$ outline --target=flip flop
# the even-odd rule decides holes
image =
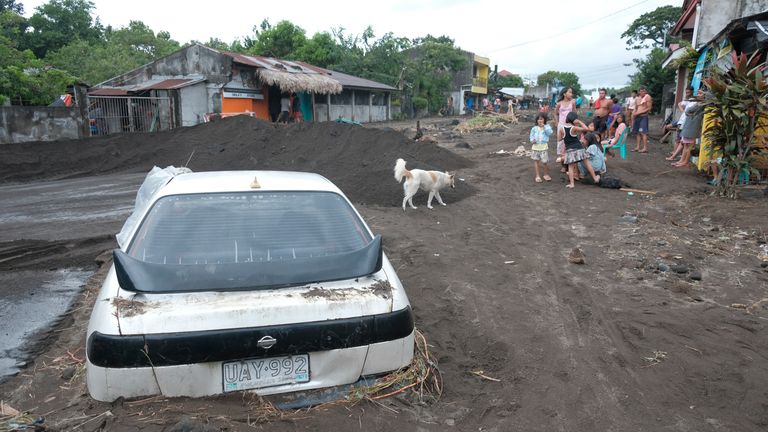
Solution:
[[[630,152],[637,152],[640,150],[634,149],[630,149]]]
[[[571,189],[572,189],[576,186],[572,185],[569,184],[564,187]]]
[[[542,183],[542,178],[537,176],[536,178],[535,176],[535,182],[538,183]]]
[[[548,182],[552,180],[552,179],[549,175],[545,175],[543,178],[544,180]]]

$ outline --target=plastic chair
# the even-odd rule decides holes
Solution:
[[[626,150],[627,132],[629,128],[627,126],[622,132],[619,137],[615,145],[605,144],[603,145],[603,149],[604,153],[607,148],[618,148],[620,151],[620,156],[622,159],[626,159]]]

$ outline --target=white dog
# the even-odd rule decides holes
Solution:
[[[435,196],[440,205],[446,206],[440,195],[439,190],[448,186],[455,188],[454,179],[455,175],[448,172],[430,171],[426,171],[418,169],[410,170],[406,170],[406,161],[402,159],[397,159],[394,171],[394,176],[398,183],[405,177],[404,188],[404,197],[402,207],[404,211],[407,202],[411,208],[416,209],[412,201],[413,196],[421,189],[429,192],[427,207],[432,210],[431,202]]]

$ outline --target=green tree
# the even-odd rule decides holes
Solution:
[[[5,36],[15,48],[19,48],[21,39],[25,32],[28,26],[26,19],[18,13],[12,10],[2,10],[0,13],[0,36]]]
[[[412,42],[422,42],[413,48],[404,64],[403,74],[404,88],[406,95],[412,98],[417,107],[423,106],[425,100],[427,111],[436,112],[445,104],[445,94],[451,90],[452,76],[454,72],[467,67],[467,59],[461,50],[454,46],[453,40],[444,36],[437,38],[428,35],[423,38],[417,38]]]
[[[664,85],[674,81],[674,71],[668,68],[662,68],[662,64],[667,54],[665,50],[661,48],[654,48],[645,59],[634,59],[637,70],[637,74],[631,75],[631,86],[635,89],[644,85],[655,102],[653,108],[656,113],[660,109]]]
[[[93,42],[82,40],[77,40],[51,53],[46,57],[46,61],[50,64],[61,69],[66,70],[89,84],[96,84],[169,54],[179,49],[181,44],[171,38],[169,33],[161,31],[156,34],[141,21],[131,21],[127,27],[116,29],[108,28],[104,32],[106,40]]]
[[[295,50],[293,54],[294,59],[302,61],[317,66],[325,68],[331,68],[338,63],[341,57],[341,49],[335,41],[334,36],[328,32],[321,32],[314,35],[309,39],[300,47]]]
[[[256,37],[255,42],[249,51],[253,54],[258,55],[277,58],[288,59],[292,58],[294,52],[300,49],[306,42],[305,30],[284,19],[272,27],[266,19],[262,23],[260,31],[256,31]]]
[[[581,95],[582,91],[578,76],[572,72],[549,71],[543,74],[542,74],[537,77],[537,85],[543,86],[548,84],[553,87],[568,87],[572,88],[574,96]]]
[[[23,61],[18,63],[0,68],[0,104],[8,100],[15,105],[48,105],[61,95],[66,87],[76,82],[76,78],[65,71],[45,66],[42,61],[34,58],[30,51],[22,53]]]
[[[20,15],[22,15],[24,11],[23,4],[18,3],[14,0],[0,0],[0,12],[10,11]]]
[[[662,6],[637,18],[621,36],[621,38],[626,38],[628,49],[639,49],[655,47],[664,47],[665,36],[681,16],[682,10],[680,7],[672,6]]]
[[[31,29],[24,34],[22,48],[27,48],[32,50],[38,58],[44,58],[48,52],[56,50],[78,39],[91,42],[100,41],[104,30],[98,20],[93,20],[91,13],[94,7],[92,2],[85,0],[52,0],[36,8],[36,12],[29,18],[28,23]]]
[[[498,76],[496,81],[496,85],[500,88],[505,87],[524,87],[524,83],[521,77],[513,74],[514,75],[502,76]]]

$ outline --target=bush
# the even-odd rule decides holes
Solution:
[[[765,98],[768,93],[768,84],[763,73],[766,64],[760,64],[758,52],[748,58],[745,54],[736,55],[732,53],[733,67],[725,73],[713,66],[709,79],[702,80],[708,89],[706,93],[706,112],[713,117],[714,125],[704,132],[709,141],[713,158],[722,155],[717,180],[718,190],[721,195],[733,198],[737,196],[736,186],[743,177],[759,176],[759,172],[751,166],[755,156],[766,149],[765,120],[768,116],[768,103]]]

